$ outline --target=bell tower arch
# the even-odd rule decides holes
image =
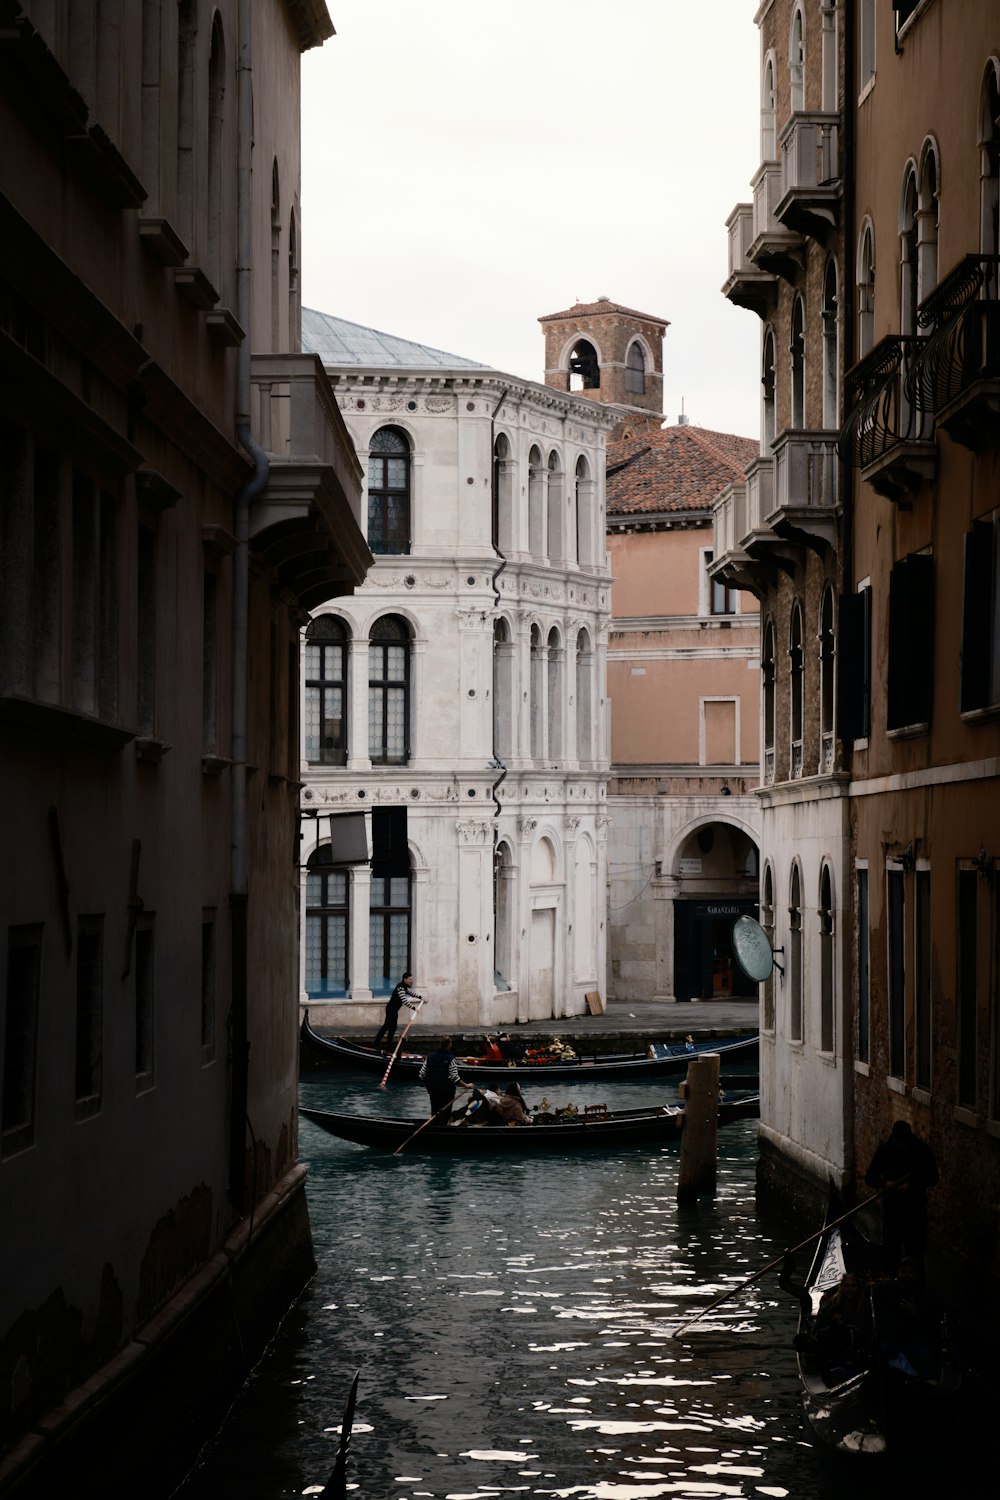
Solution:
[[[622,415],[638,412],[659,416],[663,414],[663,340],[668,321],[628,308],[602,297],[591,303],[579,303],[567,310],[543,316],[539,320],[545,334],[545,383],[559,390],[576,394],[622,410]]]

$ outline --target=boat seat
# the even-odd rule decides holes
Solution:
[[[599,1117],[608,1115],[608,1108],[606,1103],[594,1104],[585,1106],[585,1117]]]

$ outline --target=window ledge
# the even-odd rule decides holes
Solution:
[[[143,736],[135,739],[136,758],[141,761],[152,764],[158,764],[172,747],[170,744],[151,736]]]
[[[953,1116],[955,1122],[972,1128],[978,1129],[982,1127],[983,1122],[975,1111],[960,1105],[954,1107]]]
[[[113,723],[68,708],[12,694],[0,696],[0,721],[30,730],[56,734],[108,750],[117,751],[136,738],[135,732]]]
[[[923,722],[887,729],[886,733],[888,739],[893,740],[913,738],[928,734],[930,729],[930,720]]]
[[[962,722],[971,725],[993,721],[1000,717],[1000,704],[992,704],[963,711],[959,714]]]
[[[915,1087],[912,1091],[912,1098],[914,1102],[927,1107],[931,1106],[933,1098],[932,1092],[928,1089],[921,1087]]]
[[[860,1076],[866,1077],[870,1077],[870,1063],[856,1059],[853,1064],[854,1072]]]
[[[873,72],[870,77],[863,86],[858,96],[858,104],[859,106],[868,98],[875,88],[877,73]]]
[[[203,776],[218,776],[232,764],[231,759],[213,754],[204,754],[201,763]]]
[[[887,1088],[892,1092],[905,1096],[906,1092],[905,1080],[890,1075],[885,1079]]]

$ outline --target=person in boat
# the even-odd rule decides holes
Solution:
[[[430,1054],[422,1065],[418,1077],[428,1091],[430,1102],[430,1111],[432,1116],[442,1112],[454,1101],[458,1087],[470,1092],[474,1086],[460,1079],[457,1062],[452,1047],[452,1037],[445,1037],[436,1051]]]
[[[379,1048],[384,1037],[386,1051],[391,1049],[397,1027],[400,1010],[404,1005],[415,1011],[418,1007],[415,1003],[423,998],[412,990],[413,975],[408,971],[402,975],[401,980],[394,988],[386,1005],[384,1021],[375,1038],[375,1047]]]
[[[819,1371],[827,1385],[839,1384],[866,1366],[871,1346],[871,1330],[864,1285],[854,1273],[845,1274],[839,1283],[824,1294],[817,1312],[813,1317],[811,1295],[805,1284],[795,1279],[793,1257],[787,1252],[779,1279],[779,1286],[798,1300],[803,1312],[803,1325],[793,1342],[805,1362]]]
[[[531,1115],[523,1095],[517,1082],[513,1081],[506,1088],[499,1101],[498,1110],[502,1124],[528,1125],[532,1123]]]
[[[465,1125],[485,1125],[502,1123],[499,1115],[500,1095],[493,1089],[483,1089],[473,1086],[471,1100],[464,1111],[461,1123]]]
[[[915,1134],[906,1120],[897,1120],[892,1127],[889,1137],[877,1147],[865,1179],[869,1186],[881,1191],[883,1222],[883,1270],[891,1277],[895,1276],[903,1256],[915,1258],[922,1271],[927,1237],[927,1190],[938,1183],[938,1169],[931,1147]]]
[[[501,1037],[495,1038],[487,1037],[485,1040],[485,1046],[482,1061],[492,1063],[502,1063],[504,1059],[500,1044]]]
[[[888,1367],[910,1377],[929,1382],[936,1381],[940,1370],[942,1350],[942,1319],[940,1311],[926,1291],[922,1266],[914,1257],[903,1257],[895,1278],[879,1282],[875,1289],[875,1305],[880,1349]]]

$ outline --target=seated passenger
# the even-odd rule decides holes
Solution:
[[[516,1082],[511,1082],[507,1087],[499,1100],[498,1108],[502,1124],[528,1125],[532,1123],[528,1107],[519,1086]]]

